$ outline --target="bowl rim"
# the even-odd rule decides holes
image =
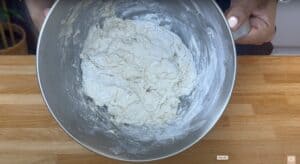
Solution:
[[[234,70],[230,88],[228,94],[227,98],[224,101],[220,111],[215,120],[211,122],[201,136],[200,136],[194,141],[187,145],[183,148],[173,153],[171,153],[167,155],[156,158],[141,160],[132,160],[119,157],[107,154],[100,151],[84,143],[79,140],[68,131],[63,125],[60,120],[56,117],[51,108],[50,105],[47,100],[46,95],[44,91],[40,77],[39,66],[40,68],[39,60],[41,55],[40,54],[40,47],[41,43],[47,24],[48,21],[56,7],[58,6],[61,1],[62,0],[57,0],[53,5],[49,11],[42,26],[38,40],[37,50],[36,63],[36,74],[41,94],[49,112],[66,134],[80,145],[87,149],[88,150],[96,154],[104,156],[104,157],[120,161],[131,162],[150,162],[164,159],[172,157],[181,153],[185,151],[190,148],[197,143],[208,134],[209,131],[211,131],[225,111],[231,99],[234,87],[236,82],[237,58],[235,46],[235,44],[231,30],[226,18],[218,4],[214,0],[210,0],[214,5],[214,6],[219,14],[223,19],[227,27],[223,27],[228,31],[230,35],[230,39],[232,43],[233,53],[233,60],[234,64],[233,69]]]

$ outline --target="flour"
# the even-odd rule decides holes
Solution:
[[[188,49],[177,35],[170,31],[153,23],[145,21],[131,20],[124,20],[113,17],[105,20],[102,27],[98,25],[91,26],[84,44],[81,56],[82,61],[81,65],[82,73],[82,85],[84,93],[92,99],[96,105],[107,108],[107,112],[112,116],[111,119],[115,124],[127,124],[137,126],[145,125],[150,126],[162,126],[175,120],[180,102],[180,97],[191,94],[195,86],[196,76],[196,71],[191,52]]]

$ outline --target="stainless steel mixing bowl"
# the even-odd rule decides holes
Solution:
[[[206,135],[222,115],[230,99],[235,80],[236,70],[236,53],[233,38],[222,12],[213,1],[209,0],[117,0],[113,1],[99,0],[62,0],[55,3],[42,29],[38,44],[37,65],[38,78],[43,97],[52,115],[69,136],[85,147],[97,153],[114,159],[130,161],[148,161],[160,159],[172,156],[190,147]],[[125,130],[113,124],[105,117],[105,113],[99,108],[98,112],[87,109],[94,105],[90,98],[81,95],[81,84],[80,54],[90,26],[96,23],[100,26],[104,19],[103,13],[112,11],[119,17],[125,19],[148,19],[155,22],[160,19],[159,25],[168,27],[181,38],[193,54],[200,78],[195,93],[199,95],[192,100],[186,100],[185,105],[194,110],[187,109],[186,115],[190,115],[171,128],[166,130],[175,136],[160,139],[151,138],[149,129],[141,127],[136,127],[135,132],[130,134]],[[108,10],[103,7],[107,3],[114,3],[113,7]],[[186,129],[175,129],[182,123]],[[177,136],[176,132],[184,132]],[[135,134],[143,136],[136,138]],[[163,129],[160,134],[165,134]]]

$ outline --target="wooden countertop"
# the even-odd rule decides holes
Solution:
[[[238,73],[236,85],[231,102],[222,118],[208,135],[200,142],[188,150],[174,157],[154,163],[175,163],[198,164],[202,163],[209,164],[213,163],[264,164],[287,164],[287,155],[295,155],[300,159],[300,57],[245,57],[238,58]],[[0,56],[0,163],[69,163],[102,163],[109,164],[118,162],[97,155],[87,150],[72,140],[58,126],[47,110],[43,102],[35,76],[35,61],[34,56]],[[229,155],[229,161],[216,161],[216,155]]]

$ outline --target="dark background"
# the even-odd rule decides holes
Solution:
[[[36,50],[37,40],[39,33],[39,32],[34,25],[29,12],[27,8],[24,0],[6,0],[9,10],[15,11],[21,16],[15,16],[13,15],[11,16],[12,22],[22,26],[26,32],[27,34],[27,41],[29,54],[36,54]],[[272,53],[273,47],[271,43],[264,43],[266,44],[260,46],[248,45],[237,45],[237,51],[239,55],[243,55],[245,54],[250,55],[254,54],[261,55],[268,55]],[[216,1],[224,12],[229,8],[230,4],[230,0],[216,0]],[[48,0],[51,1],[53,0]]]

